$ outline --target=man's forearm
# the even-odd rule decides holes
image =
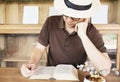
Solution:
[[[106,55],[100,52],[90,40],[88,37],[88,36],[85,35],[80,37],[82,41],[83,45],[88,57],[90,60],[91,61],[92,61],[95,66],[98,70],[105,69],[110,69],[111,67],[111,62],[109,58],[107,52]]]
[[[42,55],[42,53],[39,49],[35,48],[30,58],[30,59],[29,63],[33,64],[37,64],[39,61]]]
[[[38,43],[37,44],[30,58],[30,59],[29,63],[33,64],[37,64],[40,60],[41,56],[42,56],[44,51],[45,51],[46,47]]]

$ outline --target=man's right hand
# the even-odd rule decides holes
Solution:
[[[20,71],[21,69],[21,74],[25,77],[29,77],[30,76],[34,73],[36,68],[35,64],[24,64],[22,65]]]

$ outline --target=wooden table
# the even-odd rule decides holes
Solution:
[[[18,68],[0,68],[0,82],[77,82],[75,81],[59,81],[57,80],[58,81],[52,80],[31,80],[22,76],[20,72],[20,69]],[[109,75],[109,76],[106,77],[106,82],[120,82],[120,76],[116,76],[112,71]],[[79,74],[80,82],[83,82],[84,76],[89,73],[81,71],[80,72],[79,70]]]

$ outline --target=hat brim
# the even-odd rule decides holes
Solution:
[[[69,8],[65,5],[64,0],[55,0],[54,2],[54,6],[56,9],[56,11],[57,9],[59,13],[60,11],[60,13],[71,17],[80,18],[88,18],[94,16],[97,11],[99,10],[100,6],[100,1],[98,0],[92,0],[92,5],[90,9],[86,10],[81,10],[83,11],[77,10],[76,10]]]

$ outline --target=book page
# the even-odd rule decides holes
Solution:
[[[57,80],[78,80],[78,73],[76,68],[71,65],[59,64],[61,65],[57,65],[54,72],[53,77],[54,78]]]
[[[54,66],[44,67],[46,66],[42,66],[38,67],[34,74],[28,79],[50,79],[52,76],[55,69],[55,67]]]

